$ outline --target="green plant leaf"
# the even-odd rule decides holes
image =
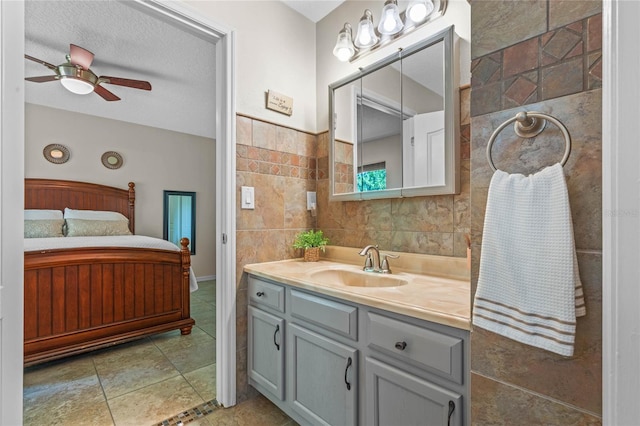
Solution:
[[[302,232],[296,235],[293,246],[294,248],[303,249],[314,247],[319,247],[324,251],[326,245],[330,241],[323,234],[321,230],[316,231],[312,230]]]

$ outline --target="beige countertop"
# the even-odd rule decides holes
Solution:
[[[296,259],[245,265],[244,270],[249,274],[353,302],[466,330],[471,330],[471,309],[469,272],[466,268],[466,259],[440,256],[417,255],[406,253],[389,253],[400,254],[400,258],[392,260],[392,273],[388,278],[401,280],[403,285],[386,287],[369,287],[346,285],[322,276],[323,271],[346,271],[350,274],[362,274],[363,280],[376,273],[362,271],[362,259],[357,254],[357,248],[329,247],[319,262],[305,262],[301,259]]]

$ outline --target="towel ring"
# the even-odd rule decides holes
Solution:
[[[514,130],[517,135],[524,138],[531,138],[536,136],[544,130],[547,121],[551,122],[559,128],[563,134],[565,139],[565,150],[564,155],[561,161],[561,165],[564,166],[568,160],[571,150],[571,139],[567,129],[560,121],[550,115],[538,112],[528,112],[524,111],[516,114],[516,116],[509,119],[503,123],[494,131],[489,140],[486,151],[487,159],[491,168],[494,172],[497,170],[493,162],[491,152],[492,146],[497,136],[506,126],[515,121]]]

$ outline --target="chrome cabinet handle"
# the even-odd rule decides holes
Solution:
[[[408,344],[404,341],[400,342],[396,342],[395,344],[395,348],[398,350],[402,351],[406,349],[407,345]]]
[[[345,370],[344,379],[346,386],[347,390],[349,390],[351,389],[351,385],[349,381],[348,380],[347,375],[349,367],[352,365],[352,358],[350,357],[349,356]]]
[[[265,295],[265,293],[261,291],[257,292],[256,295],[257,297],[261,297]]]
[[[279,352],[280,348],[280,344],[277,343],[276,336],[280,330],[280,329],[279,325],[277,325],[273,336],[274,344]]]

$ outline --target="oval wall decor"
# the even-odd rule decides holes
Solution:
[[[101,158],[102,163],[106,168],[113,169],[117,169],[121,167],[123,163],[123,159],[121,155],[114,151],[108,151],[101,155],[103,156]]]
[[[61,164],[65,163],[69,160],[70,156],[69,150],[66,146],[59,144],[48,144],[43,150],[43,154],[46,160],[52,163],[57,164]]]

